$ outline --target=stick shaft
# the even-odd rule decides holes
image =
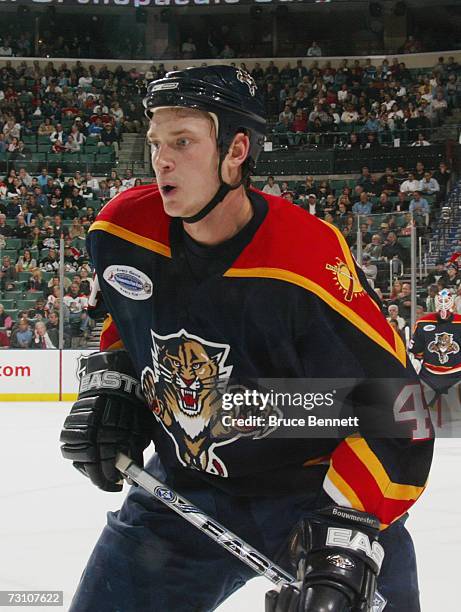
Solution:
[[[193,504],[138,466],[129,458],[123,454],[119,453],[115,464],[118,470],[135,482],[145,490],[203,532],[210,538],[249,566],[255,571],[277,585],[294,582],[295,578],[286,572],[221,524],[208,516]]]

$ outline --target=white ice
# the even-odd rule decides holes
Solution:
[[[105,511],[119,507],[125,494],[104,493],[93,486],[60,457],[58,440],[60,428],[71,404],[21,403],[0,403],[0,458],[3,484],[0,488],[0,589],[64,590],[64,610],[67,610],[81,572],[105,522]],[[414,508],[407,524],[411,530],[417,551],[422,608],[423,612],[451,611],[459,608],[459,550],[461,543],[461,439],[439,439],[428,490]],[[219,608],[220,612],[264,612],[264,593],[271,585],[260,577],[231,597]],[[24,609],[40,612],[50,608],[28,607]]]

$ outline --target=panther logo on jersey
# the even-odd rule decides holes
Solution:
[[[228,476],[227,469],[222,460],[213,451],[221,445],[230,443],[243,436],[260,437],[268,432],[262,427],[251,427],[247,429],[232,427],[225,427],[222,422],[222,395],[226,390],[233,366],[227,363],[230,350],[230,345],[210,342],[181,330],[176,334],[161,336],[152,331],[152,358],[153,368],[145,367],[141,378],[143,391],[152,411],[174,442],[178,460],[186,467],[198,469],[222,476]]]
[[[440,364],[446,364],[449,360],[449,356],[453,354],[457,354],[460,350],[460,346],[457,342],[453,340],[453,334],[443,332],[441,333],[435,334],[435,340],[434,340],[428,344],[428,350],[433,353],[437,354]]]

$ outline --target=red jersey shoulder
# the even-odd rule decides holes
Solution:
[[[439,322],[438,314],[435,312],[430,312],[425,314],[418,319],[417,319],[415,324],[416,326],[426,324],[424,323],[429,323],[433,324]]]
[[[104,206],[97,216],[93,229],[103,229],[104,223],[121,228],[136,235],[161,242],[165,244],[169,242],[168,234],[170,219],[165,213],[160,193],[156,185],[151,184],[131,188],[119,193]]]
[[[362,285],[358,275],[355,261],[343,236],[336,227],[321,220],[315,216],[281,198],[261,193],[268,203],[268,212],[252,241],[241,254],[226,275],[234,277],[245,276],[271,278],[287,282],[301,287],[314,294],[375,342],[387,350],[404,364],[406,363],[405,351],[402,341],[384,317],[378,305]]]

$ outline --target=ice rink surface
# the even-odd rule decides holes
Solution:
[[[67,610],[82,570],[105,521],[105,511],[119,508],[125,494],[104,493],[93,486],[60,457],[58,439],[61,426],[71,404],[21,403],[0,403],[0,451],[2,479],[0,490],[0,589],[64,590],[64,608],[54,608]],[[439,439],[428,490],[415,506],[407,523],[413,537],[417,551],[422,612],[447,612],[459,609],[459,549],[461,545],[461,439]],[[271,585],[264,579],[255,579],[221,606],[219,612],[264,612],[264,593]],[[52,608],[41,607],[26,607],[39,612]]]

